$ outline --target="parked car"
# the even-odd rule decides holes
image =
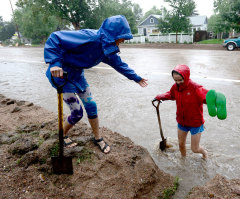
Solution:
[[[225,40],[224,39],[223,46],[227,48],[227,50],[232,51],[236,48],[240,48],[240,37],[236,38],[229,38]]]

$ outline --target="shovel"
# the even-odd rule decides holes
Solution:
[[[73,174],[73,168],[72,161],[72,157],[66,157],[64,156],[63,137],[63,94],[62,96],[63,91],[63,87],[67,82],[67,74],[68,73],[64,72],[64,79],[66,80],[64,84],[60,85],[59,85],[55,82],[53,77],[51,75],[51,79],[53,83],[57,88],[58,100],[58,122],[59,140],[59,156],[51,157],[52,163],[52,167],[54,175],[55,174]]]
[[[162,141],[160,141],[160,143],[159,147],[162,151],[166,149],[167,147],[167,142],[166,137],[165,139],[163,133],[162,129],[160,117],[159,106],[161,102],[162,101],[158,101],[157,107],[154,103],[155,102],[153,99],[152,103],[153,105],[156,109],[158,120],[160,130],[160,134],[162,139]]]

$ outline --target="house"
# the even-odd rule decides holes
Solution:
[[[141,35],[148,36],[152,34],[159,34],[158,23],[159,23],[159,19],[163,17],[162,15],[157,15],[151,14],[138,25],[138,34]],[[207,22],[208,24],[207,16],[203,16],[195,15],[197,16],[193,16],[189,17],[190,21],[191,25],[192,23],[191,31],[193,32],[201,30],[202,31],[207,31]]]
[[[207,16],[203,16],[197,15],[195,16],[193,16],[189,17],[190,21],[190,22],[192,25],[191,30],[193,31],[191,32],[200,31],[207,31],[207,25],[208,23]]]
[[[145,19],[141,22],[140,23],[137,27],[138,29],[138,34],[141,35],[148,36],[152,34],[159,34],[159,30],[158,27],[159,19],[163,16],[161,15],[156,15],[152,14],[150,15]]]

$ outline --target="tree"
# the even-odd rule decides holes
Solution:
[[[57,30],[60,26],[65,25],[63,24],[65,23],[55,16],[50,15],[46,15],[40,8],[39,10],[39,5],[34,3],[32,0],[28,0],[23,4],[17,4],[17,6],[22,8],[18,8],[15,12],[16,20],[19,25],[19,29],[22,35],[27,38],[32,39],[32,43],[37,43],[35,44],[44,43],[46,39],[49,35],[52,32]]]
[[[208,21],[208,31],[210,31],[217,35],[218,38],[222,39],[222,33],[226,32],[230,30],[230,26],[228,22],[223,20],[222,19],[221,15],[217,14],[215,14],[211,16]]]
[[[133,6],[133,12],[135,16],[137,21],[141,20],[141,19],[143,16],[143,10],[140,6],[139,4],[134,3]]]
[[[81,28],[81,27],[85,22],[85,21],[90,15],[93,9],[95,8],[96,4],[96,0],[45,0],[18,0],[18,5],[26,6],[30,1],[34,5],[38,5],[38,9],[40,9],[46,14],[50,16],[56,15],[55,16],[57,17],[70,22],[74,27],[76,30]]]
[[[142,20],[146,19],[149,15],[153,14],[158,15],[162,15],[162,9],[164,8],[159,9],[155,6],[153,6],[150,10],[145,13],[142,19]]]
[[[88,17],[84,26],[82,27],[87,28],[91,28],[98,29],[104,20],[105,19],[111,16],[116,15],[124,15],[127,19],[131,28],[131,29],[134,34],[137,30],[136,28],[137,18],[134,13],[134,4],[130,3],[132,2],[128,0],[122,0],[121,4],[119,0],[99,0],[97,6]]]
[[[133,31],[136,31],[136,21],[137,17],[133,13],[134,9],[134,5],[128,0],[70,0],[18,0],[18,7],[24,8],[30,4],[33,12],[37,12],[39,10],[47,16],[55,16],[65,21],[67,21],[73,25],[75,29],[90,28],[95,29],[99,28],[103,20],[108,17],[121,14],[126,16]],[[135,12],[137,13],[141,10],[136,6]]]
[[[192,0],[164,0],[164,1],[169,3],[172,8],[172,10],[167,12],[163,19],[162,17],[162,19],[159,20],[159,28],[161,32],[166,33],[175,32],[176,34],[176,44],[177,42],[177,37],[178,33],[183,32],[188,32],[191,26],[190,23],[189,16],[193,15],[195,12],[196,5],[194,1]]]
[[[215,11],[218,15],[219,14],[223,21],[227,21],[232,29],[234,29],[238,31],[240,31],[240,0],[214,0],[214,5]]]
[[[4,41],[11,38],[15,32],[16,31],[15,26],[13,22],[4,22],[2,17],[0,15],[0,41]]]

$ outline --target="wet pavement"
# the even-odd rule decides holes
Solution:
[[[240,178],[240,147],[239,143],[240,137],[240,69],[239,65],[240,61],[239,51],[228,52],[230,51],[171,49],[121,48],[121,54],[122,60],[126,62],[141,76],[148,79],[149,86],[146,88],[142,88],[134,82],[128,80],[113,69],[105,64],[101,64],[91,69],[85,71],[86,77],[98,106],[100,125],[107,127],[123,135],[131,138],[135,143],[147,148],[158,166],[163,170],[175,176],[179,176],[181,180],[179,189],[174,198],[184,198],[193,186],[201,185],[218,174],[222,175],[228,178]],[[226,120],[221,121],[208,115],[207,109],[204,105],[205,128],[206,127],[201,139],[201,143],[207,150],[209,154],[209,159],[205,161],[201,159],[200,155],[192,153],[190,149],[190,135],[187,139],[187,159],[182,159],[178,150],[177,133],[177,126],[175,118],[176,109],[174,101],[165,101],[160,106],[160,112],[162,125],[164,134],[174,147],[163,153],[158,149],[160,138],[156,112],[150,101],[158,94],[168,91],[174,82],[171,77],[170,74],[174,66],[181,63],[186,64],[190,67],[192,80],[202,85],[208,89],[215,89],[216,91],[224,93],[227,98],[227,104],[228,116]],[[42,48],[6,48],[0,47],[0,93],[11,98],[21,99],[30,101],[47,109],[50,111],[57,112],[57,101],[56,91],[49,84],[45,76],[47,65],[44,64]],[[82,121],[87,122],[86,113]],[[65,106],[64,108],[65,114],[69,112]]]

